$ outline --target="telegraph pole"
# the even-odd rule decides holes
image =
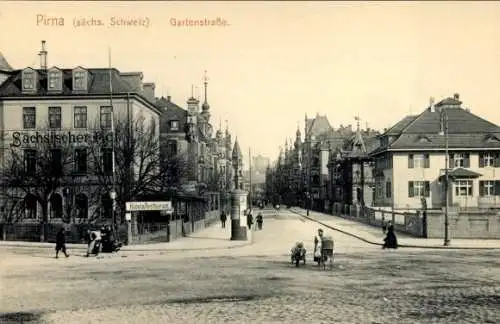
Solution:
[[[249,146],[249,208],[251,211],[252,207],[252,169],[252,160],[251,149]]]
[[[114,118],[113,96],[112,77],[111,51],[112,49],[108,48],[109,68],[109,86],[110,96],[111,118],[112,148],[111,154],[112,158],[112,187],[110,192],[110,196],[112,204],[112,218],[113,226],[115,227],[117,222],[116,217],[116,201],[115,178],[115,141]]]
[[[449,217],[448,213],[449,203],[449,178],[448,173],[449,163],[448,140],[448,116],[445,108],[442,108],[444,120],[443,121],[444,125],[445,147],[445,204],[445,225],[444,242],[444,246],[448,246],[450,244],[449,233]]]

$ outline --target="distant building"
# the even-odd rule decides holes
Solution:
[[[221,196],[221,203],[227,208],[229,204],[229,192],[232,188],[232,178],[231,155],[232,151],[231,136],[226,127],[225,136],[220,128],[216,131],[215,137],[212,137],[213,129],[210,119],[210,107],[208,103],[206,93],[208,87],[205,81],[205,99],[200,110],[199,101],[192,96],[187,100],[187,110],[172,102],[170,96],[159,98],[155,101],[157,105],[162,110],[160,132],[162,157],[167,161],[175,159],[177,163],[178,189],[193,194],[202,195],[206,192],[218,192]],[[213,210],[219,203],[218,201],[211,204]]]
[[[333,203],[362,205],[372,206],[374,198],[374,190],[375,184],[372,172],[373,168],[373,162],[368,154],[379,146],[379,139],[368,130],[360,130],[359,119],[355,135],[346,141],[342,147],[338,147],[330,152],[330,161],[328,165],[329,171],[329,180],[330,186],[329,191],[329,201]]]
[[[444,170],[449,169],[449,204],[465,208],[500,208],[500,127],[480,117],[461,107],[460,95],[456,94],[433,105],[433,99],[428,108],[418,115],[405,117],[380,136],[380,147],[369,155],[375,159],[374,175],[376,186],[375,205],[391,207],[397,209],[442,208],[445,204],[445,189]],[[448,166],[445,162],[446,128],[448,135]]]

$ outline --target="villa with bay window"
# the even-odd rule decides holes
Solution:
[[[456,94],[451,98],[447,98],[435,104],[432,99],[428,108],[417,116],[407,116],[383,133],[380,137],[380,147],[369,154],[374,159],[375,196],[373,205],[395,209],[440,209],[445,206],[446,179],[444,171],[448,170],[448,206],[477,209],[500,208],[500,127],[480,117],[461,107],[460,95]]]

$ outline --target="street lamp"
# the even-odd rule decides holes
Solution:
[[[445,108],[441,108],[441,126],[442,130],[440,131],[440,135],[444,135],[445,139],[445,216],[445,223],[444,242],[444,246],[448,246],[450,244],[449,233],[449,221],[448,217],[449,195],[449,181],[448,170],[449,164],[448,141],[448,116]]]

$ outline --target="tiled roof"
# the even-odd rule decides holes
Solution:
[[[387,130],[384,134],[385,135],[396,135],[398,134],[404,129],[419,116],[417,115],[409,115],[403,118],[403,119]]]
[[[61,69],[64,79],[62,92],[56,93],[51,92],[50,95],[59,96],[64,96],[101,95],[110,93],[109,79],[110,71],[108,68],[91,68],[84,70],[88,71],[88,89],[85,94],[79,93],[73,93],[72,76],[73,69]],[[22,70],[16,70],[9,79],[4,82],[0,87],[0,97],[25,97],[46,95],[50,93],[47,91],[47,70],[32,69],[38,73],[37,92],[28,94],[22,92]],[[142,96],[135,88],[121,77],[120,73],[117,69],[111,68],[111,75],[113,94],[119,94],[134,93]],[[147,99],[143,96],[146,101]]]
[[[500,148],[500,127],[472,113],[468,110],[460,108],[461,102],[455,98],[448,98],[443,100],[437,105],[435,110],[427,109],[418,116],[407,116],[383,134],[396,137],[394,141],[386,148],[381,147],[372,151],[373,154],[381,152],[387,149],[440,149],[445,147],[445,136],[439,134],[442,128],[442,116],[441,112],[444,108],[447,115],[448,125],[448,146],[450,149],[471,148]]]
[[[420,139],[423,138],[417,134],[403,134],[395,141],[390,146],[390,148],[397,149],[414,149],[421,148],[425,149],[432,148],[445,148],[445,136],[437,134],[424,135],[428,140],[424,141]],[[486,134],[450,134],[448,136],[448,146],[450,149],[465,148],[500,148],[500,140],[490,139]],[[500,132],[491,134],[500,139]]]
[[[318,115],[316,117],[308,122],[309,126],[306,131],[306,135],[313,135],[317,136],[325,133],[333,131],[333,129],[330,124],[326,116],[322,116]]]
[[[176,104],[169,99],[162,97],[156,99],[156,106],[160,108],[162,112],[160,116],[160,133],[164,133],[173,132],[170,128],[170,121],[177,120],[179,121],[179,127],[177,132],[184,132],[186,127],[187,119],[187,111]]]

